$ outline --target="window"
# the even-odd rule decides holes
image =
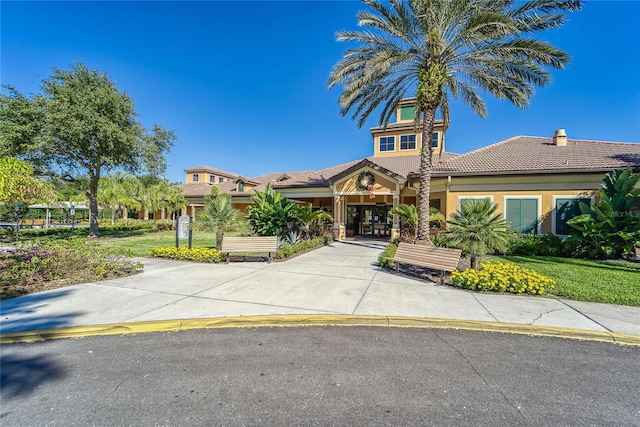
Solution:
[[[415,106],[405,106],[400,108],[400,120],[411,120],[415,118]]]
[[[223,177],[219,177],[218,179],[218,183],[220,183],[224,182],[224,178]]]
[[[414,150],[416,147],[416,136],[417,135],[414,134],[410,135],[402,135],[400,138],[400,150]]]
[[[433,199],[431,200],[430,201],[430,207],[436,208],[439,212],[441,209],[441,199]]]
[[[199,180],[199,174],[195,173],[197,174],[192,174],[192,181],[194,182],[198,182]]]
[[[555,201],[554,205],[554,233],[558,235],[570,235],[571,226],[566,222],[576,216],[581,214],[579,207],[580,202],[588,204],[593,200],[588,197],[574,197],[566,196],[564,197],[554,197]]]
[[[380,140],[379,151],[383,152],[384,151],[394,151],[395,149],[395,138],[394,136],[391,136],[387,137],[380,137]]]
[[[237,187],[238,192],[244,192],[245,190],[245,186],[244,182],[240,181],[239,180]]]
[[[433,132],[432,135],[432,148],[438,148],[439,143],[438,132]]]
[[[215,177],[214,175],[210,175],[209,178],[209,182],[211,183],[215,183]]]
[[[505,198],[505,206],[504,211],[505,219],[510,230],[524,234],[538,234],[538,228],[539,206],[540,203],[538,198]]]

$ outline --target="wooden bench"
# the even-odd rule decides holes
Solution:
[[[19,227],[22,228],[44,227],[46,223],[46,219],[38,219],[24,218],[19,220]]]
[[[224,237],[222,247],[222,251],[226,256],[226,263],[230,262],[229,253],[268,253],[268,262],[270,263],[272,259],[272,254],[277,251],[277,236],[262,236],[260,237]]]
[[[46,224],[46,220],[44,219],[34,219],[32,225],[34,227],[44,227]]]
[[[440,284],[444,284],[444,273],[456,270],[461,256],[461,249],[456,249],[442,248],[430,246],[413,244],[401,242],[398,247],[395,256],[390,259],[396,263],[396,272],[399,272],[399,268],[400,264],[408,264],[441,271]]]

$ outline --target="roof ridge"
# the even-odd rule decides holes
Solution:
[[[607,144],[639,144],[640,141],[607,141],[591,139],[567,138],[567,141],[584,142],[592,143]],[[520,135],[513,138],[527,138],[538,139],[553,140],[553,137],[534,136],[528,135]]]

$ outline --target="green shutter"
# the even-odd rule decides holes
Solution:
[[[537,233],[538,217],[538,199],[521,199],[506,199],[505,217],[510,230],[522,233]]]
[[[400,120],[410,120],[415,118],[415,106],[405,106],[400,108]]]
[[[522,199],[521,202],[522,209],[521,214],[521,233],[528,233],[537,234],[538,212],[538,199]]]
[[[521,199],[506,199],[506,211],[505,209],[506,222],[508,223],[509,229],[513,231],[520,232],[521,230]]]

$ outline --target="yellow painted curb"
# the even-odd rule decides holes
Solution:
[[[261,316],[246,316],[140,322],[71,327],[6,333],[0,335],[0,344],[31,342],[53,339],[111,335],[120,335],[153,332],[171,332],[195,329],[264,327],[340,326],[357,326],[452,329],[476,331],[509,333],[613,343],[640,347],[640,336],[634,335],[559,327],[463,320],[411,317],[344,315],[263,315]]]

